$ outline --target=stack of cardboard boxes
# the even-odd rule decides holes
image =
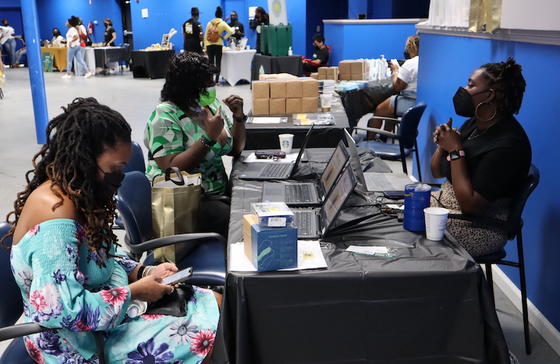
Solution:
[[[366,62],[363,60],[344,60],[339,63],[339,80],[366,80],[367,78]]]
[[[301,79],[285,80],[253,81],[252,85],[253,99],[253,115],[257,116],[270,115],[280,115],[302,113],[313,113],[317,112],[318,106],[318,96],[319,94],[318,81],[310,78],[299,78]]]
[[[339,68],[337,67],[320,67],[318,70],[318,74],[317,79],[320,80],[333,80],[338,81],[339,77]]]

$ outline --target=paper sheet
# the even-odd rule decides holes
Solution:
[[[257,159],[255,155],[255,153],[252,153],[244,159],[245,164],[246,163],[252,163],[256,162],[263,163],[294,163],[297,158],[298,153],[291,153],[287,154],[285,158],[277,159],[278,160],[268,159]]]
[[[347,251],[362,254],[374,256],[387,256],[389,253],[388,248],[383,246],[359,246],[351,245],[345,250]]]
[[[309,269],[327,268],[327,264],[321,250],[319,241],[298,240],[298,264],[297,268],[283,269],[280,271],[291,271]],[[244,252],[244,243],[241,242],[231,244],[229,254],[229,271],[248,272],[255,272],[258,270],[247,257]]]
[[[250,118],[249,123],[258,124],[274,124],[287,123],[288,118],[286,117],[254,117]]]

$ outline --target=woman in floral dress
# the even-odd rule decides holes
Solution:
[[[53,330],[28,336],[24,340],[28,353],[38,363],[98,363],[94,332],[101,332],[105,339],[105,356],[108,363],[138,364],[143,363],[171,364],[184,363],[206,363],[213,347],[219,314],[219,296],[208,290],[193,287],[193,293],[186,305],[186,315],[182,317],[145,314],[131,319],[126,313],[132,300],[154,302],[173,290],[171,286],[162,284],[160,279],[177,271],[176,265],[166,263],[153,267],[143,267],[117,250],[116,238],[111,229],[115,211],[114,195],[124,176],[122,170],[131,156],[131,128],[119,113],[89,98],[75,100],[58,116],[51,121],[47,128],[47,142],[33,160],[34,172],[29,175],[27,188],[17,196],[11,222],[13,226],[8,236],[13,237],[11,256],[12,271],[23,296],[25,321],[37,323]]]

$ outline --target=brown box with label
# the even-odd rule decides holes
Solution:
[[[318,97],[319,89],[319,84],[317,80],[309,78],[305,78],[307,79],[302,79],[303,93],[303,97]]]
[[[273,80],[274,81],[270,81],[270,98],[275,99],[281,99],[286,98],[286,86],[287,82],[285,81]]]
[[[270,100],[270,104],[269,111],[270,115],[278,115],[278,114],[282,115],[286,114],[286,99],[284,98],[271,98]]]
[[[302,98],[290,98],[286,99],[286,114],[293,114],[302,113]]]
[[[286,97],[291,98],[299,98],[303,97],[303,87],[302,83],[299,79],[297,80],[291,80],[286,82]]]
[[[316,113],[318,110],[318,97],[316,96],[314,97],[303,97],[302,100],[302,113]]]
[[[252,90],[253,98],[258,99],[267,99],[270,97],[270,93],[269,82],[267,81],[253,81],[252,84]]]
[[[254,116],[258,116],[269,115],[269,100],[271,99],[267,98],[261,99],[253,98],[253,104],[252,113]]]

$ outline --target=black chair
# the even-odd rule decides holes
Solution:
[[[193,274],[189,282],[196,285],[222,286],[225,284],[226,270],[225,240],[221,235],[214,233],[199,233],[183,234],[153,239],[152,232],[151,185],[144,173],[134,171],[126,174],[117,196],[117,207],[123,220],[126,232],[125,242],[129,248],[133,258],[139,260],[144,252],[149,252],[143,264],[154,264],[153,249],[174,244],[189,244],[191,249],[189,253],[177,263],[178,268],[193,267]]]
[[[526,353],[529,355],[531,351],[527,302],[527,294],[523,246],[522,229],[523,225],[522,214],[523,210],[528,199],[539,183],[540,177],[540,172],[533,164],[517,198],[512,203],[507,222],[508,241],[516,238],[517,244],[518,258],[518,262],[510,261],[505,259],[507,254],[504,248],[496,252],[488,255],[476,257],[475,259],[477,263],[485,265],[486,276],[489,290],[490,290],[492,301],[494,304],[494,298],[492,268],[492,264],[505,265],[515,267],[519,269],[520,279],[520,286],[522,302],[522,312]]]
[[[358,143],[359,146],[367,148],[375,152],[380,158],[390,160],[400,160],[402,163],[402,168],[404,173],[408,174],[406,162],[406,158],[411,152],[415,152],[418,172],[419,180],[422,181],[421,169],[420,165],[418,148],[417,144],[418,126],[421,118],[426,108],[426,103],[419,103],[406,111],[400,119],[385,117],[373,117],[374,119],[391,120],[397,122],[397,133],[390,132],[385,130],[375,128],[363,127],[356,127],[355,129],[368,131],[382,135],[399,141],[399,144],[390,144],[377,141],[363,141]]]

